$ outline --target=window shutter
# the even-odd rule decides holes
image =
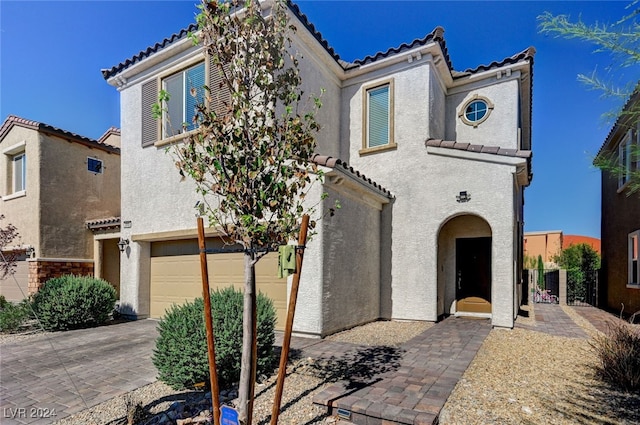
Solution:
[[[218,115],[223,115],[227,113],[231,100],[231,94],[222,77],[218,68],[215,64],[212,56],[209,56],[209,78],[208,85],[212,102],[210,106]],[[225,70],[229,69],[228,65],[224,65]]]
[[[389,143],[389,85],[375,89],[369,90],[368,95],[368,147],[375,147],[385,145]]]
[[[158,134],[158,125],[157,121],[153,116],[153,106],[158,100],[158,87],[157,80],[154,79],[142,85],[142,131],[141,138],[143,147],[151,145],[159,139]]]

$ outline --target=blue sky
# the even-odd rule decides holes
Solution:
[[[600,172],[591,166],[591,158],[598,151],[612,124],[602,119],[602,114],[615,107],[615,103],[604,99],[577,81],[577,74],[605,70],[612,60],[607,54],[593,54],[593,46],[574,40],[567,40],[539,34],[536,17],[546,11],[582,18],[585,22],[614,22],[625,14],[626,1],[541,1],[537,2],[503,1],[491,2],[441,1],[297,1],[301,9],[343,59],[353,60],[423,37],[437,26],[444,27],[446,41],[454,68],[458,71],[503,59],[534,45],[536,49],[533,84],[533,183],[526,191],[525,231],[562,230],[567,234],[600,235]],[[110,126],[120,127],[119,93],[103,80],[100,70],[114,66],[194,22],[196,0],[172,1],[1,1],[0,5],[0,120],[11,114],[53,125],[88,137],[97,138]],[[637,67],[621,77],[637,81],[639,71]]]

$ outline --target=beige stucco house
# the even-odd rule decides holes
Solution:
[[[95,274],[109,280],[114,286],[119,287],[119,255],[114,234],[104,242],[96,242],[87,222],[108,217],[120,217],[120,131],[111,127],[98,141],[42,123],[10,115],[5,120],[0,128],[0,213],[6,216],[5,223],[12,223],[18,229],[19,237],[9,249],[19,253],[16,273],[0,282],[0,293],[10,300],[19,300],[36,291],[47,279],[64,274]],[[95,245],[104,246],[101,255],[94,261]]]
[[[317,117],[322,125],[315,160],[326,174],[322,185],[316,185],[306,199],[317,203],[322,192],[330,194],[317,215],[339,198],[343,208],[332,217],[324,218],[306,252],[294,329],[299,334],[322,336],[378,318],[434,321],[447,314],[490,318],[495,326],[512,327],[520,303],[524,190],[531,180],[531,116],[533,47],[478,68],[458,71],[452,67],[442,28],[437,28],[420,39],[350,63],[341,59],[295,4],[289,4],[291,23],[297,27],[293,47],[300,54],[304,93],[319,93],[324,88],[323,105]],[[173,90],[172,99],[186,99],[184,86],[172,84],[176,81],[212,82],[215,75],[201,49],[193,45],[187,34],[198,29],[192,25],[102,73],[105,80],[120,91],[122,142],[122,238],[130,242],[121,262],[121,299],[124,313],[137,317],[161,317],[168,305],[201,295],[196,238],[196,203],[200,200],[191,181],[181,182],[171,155],[164,150],[178,139],[150,115],[160,89]],[[275,299],[282,319],[289,292],[287,282],[277,279],[274,256],[258,263],[258,287]],[[234,254],[212,255],[209,269],[217,285],[238,284],[242,281],[242,259]],[[212,229],[208,245],[217,246],[220,242]]]

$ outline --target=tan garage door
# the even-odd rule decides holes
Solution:
[[[28,269],[29,271],[28,263],[24,256],[17,259],[15,273],[13,276],[8,276],[0,280],[0,295],[2,295],[9,301],[20,301],[28,295]]]
[[[151,257],[150,316],[159,319],[172,304],[180,304],[202,296],[202,286],[199,255],[172,255]],[[287,304],[286,279],[278,279],[276,274],[278,258],[276,253],[269,253],[256,264],[256,275],[257,289],[273,300],[276,309],[277,319],[276,329],[280,330],[284,329]],[[207,256],[209,273],[210,289],[222,288],[232,285],[238,288],[242,288],[244,277],[244,259],[241,253],[217,254]]]

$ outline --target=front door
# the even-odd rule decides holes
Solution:
[[[482,237],[478,238],[456,238],[456,311],[472,313],[491,313],[491,237]]]

